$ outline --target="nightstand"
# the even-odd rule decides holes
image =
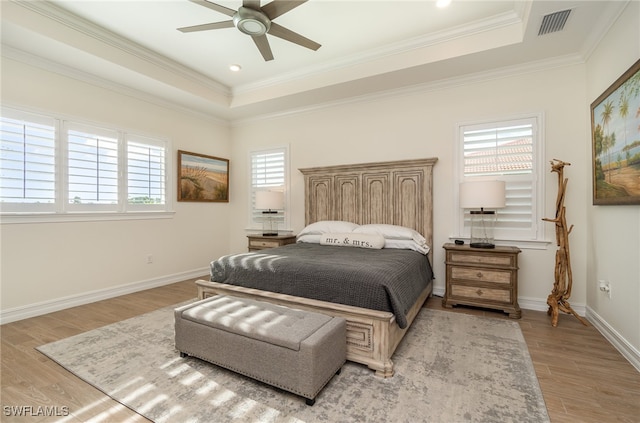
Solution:
[[[264,236],[260,234],[247,235],[248,239],[248,251],[256,251],[269,248],[273,248],[286,245],[291,244],[296,242],[296,236],[291,234],[270,236]]]
[[[493,249],[486,249],[472,248],[468,245],[458,245],[448,243],[443,246],[446,251],[446,290],[442,305],[447,308],[460,304],[502,310],[514,319],[521,317],[521,311],[517,301],[518,269],[518,254],[522,251],[518,248],[497,246]]]

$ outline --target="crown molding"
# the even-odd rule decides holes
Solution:
[[[247,118],[232,119],[230,122],[231,126],[237,126],[293,116],[345,105],[378,101],[382,99],[410,95],[421,94],[438,90],[448,89],[492,80],[496,80],[521,75],[528,74],[585,63],[585,58],[577,53],[565,56],[494,69],[488,71],[478,72],[472,74],[419,84],[367,94],[297,108],[293,108],[273,113],[267,113]]]
[[[188,107],[182,106],[171,101],[165,100],[157,96],[97,76],[44,58],[4,44],[1,45],[1,56],[5,58],[67,77],[82,82],[153,104],[168,109],[221,125],[229,125],[229,120],[224,118]]]
[[[149,63],[162,69],[205,87],[224,97],[230,98],[232,94],[230,88],[194,70],[125,38],[61,8],[50,2],[46,1],[11,0],[12,2],[81,33],[85,35]]]
[[[413,51],[451,42],[516,24],[523,24],[523,13],[529,10],[530,6],[526,7],[522,6],[516,11],[507,12],[460,26],[417,37],[400,42],[375,48],[318,65],[310,66],[293,72],[285,73],[275,77],[236,87],[232,89],[233,96],[245,94],[280,85],[288,82],[305,79],[328,72],[347,68],[363,64]],[[530,1],[526,1],[522,4],[530,4]]]

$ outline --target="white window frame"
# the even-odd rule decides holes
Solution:
[[[544,116],[542,112],[523,115],[511,116],[489,120],[457,123],[454,147],[454,213],[455,229],[452,239],[469,239],[469,221],[464,210],[460,208],[459,195],[459,186],[461,182],[467,181],[493,179],[504,180],[507,184],[507,191],[509,191],[509,183],[513,184],[520,180],[530,181],[532,185],[531,212],[530,229],[521,231],[505,229],[497,226],[494,234],[496,244],[513,245],[523,248],[538,249],[545,249],[550,241],[545,239],[545,231],[543,218],[545,200],[544,183]],[[523,122],[531,122],[533,131],[533,157],[532,172],[529,176],[525,175],[504,175],[485,177],[464,177],[464,135],[465,131],[495,127],[501,127]],[[499,221],[501,212],[499,208],[496,215]]]
[[[290,232],[290,195],[289,197],[290,188],[289,146],[285,145],[266,149],[250,151],[248,159],[249,176],[248,221],[247,231],[261,231],[263,227],[262,225],[261,212],[255,209],[255,193],[260,190],[275,190],[284,192],[284,207],[282,211],[278,211],[276,218],[279,232]],[[254,157],[258,155],[278,154],[280,153],[284,154],[283,167],[284,175],[282,184],[267,184],[260,186],[254,186],[254,169],[253,167]]]
[[[54,201],[51,203],[34,203],[26,202],[0,203],[0,213],[56,213],[59,193],[59,168],[60,164],[59,151],[59,143],[56,141],[59,139],[60,129],[59,120],[50,117],[19,110],[3,110],[1,115],[13,120],[23,121],[38,125],[44,125],[53,127],[54,133],[54,172],[55,178],[54,182],[55,186]]]
[[[161,140],[135,134],[125,133],[125,141],[122,147],[127,150],[125,166],[124,167],[125,174],[121,181],[127,188],[127,209],[130,211],[165,211],[171,198],[171,192],[170,187],[174,184],[170,184],[171,166],[171,150],[167,148],[167,143]],[[130,144],[144,145],[164,151],[164,160],[163,164],[164,168],[164,177],[162,182],[164,191],[164,203],[156,204],[157,203],[144,204],[129,202],[129,196],[130,192],[128,188],[129,182],[128,161],[129,157],[128,150]]]
[[[70,221],[118,220],[169,218],[173,217],[172,160],[172,146],[169,140],[92,123],[83,122],[79,119],[66,117],[48,115],[47,113],[26,111],[16,108],[2,107],[2,115],[8,118],[38,122],[44,119],[55,122],[56,132],[55,148],[56,152],[55,161],[56,167],[55,182],[56,188],[55,203],[46,207],[39,207],[26,203],[0,203],[0,223],[34,223]],[[114,136],[118,139],[117,204],[73,204],[69,202],[68,139],[68,129],[80,130],[92,134]],[[128,196],[128,142],[143,143],[164,148],[164,204],[141,204],[129,203]]]
[[[62,125],[63,129],[60,139],[62,148],[60,149],[62,158],[60,166],[62,169],[62,181],[64,185],[60,192],[65,196],[61,199],[62,212],[123,212],[126,210],[122,202],[123,188],[122,179],[122,163],[123,159],[122,148],[122,133],[116,130],[105,128],[69,121],[63,121]],[[105,204],[88,202],[72,203],[70,196],[72,180],[72,176],[70,176],[71,164],[69,135],[71,131],[86,134],[100,141],[107,139],[115,141],[115,151],[117,155],[116,162],[116,203]]]

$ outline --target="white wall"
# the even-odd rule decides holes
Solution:
[[[170,219],[63,223],[1,224],[1,306],[3,313],[64,301],[122,288],[160,284],[208,273],[208,264],[211,258],[227,253],[229,232],[227,223],[230,207],[227,203],[174,203],[175,215]],[[225,157],[230,158],[230,134],[228,125],[169,109],[34,67],[9,60],[2,60],[2,104],[60,114],[171,140],[173,149],[171,156],[175,181],[177,149]],[[154,256],[153,264],[146,264],[147,253]]]
[[[249,187],[247,158],[249,150],[286,143],[290,145],[292,182],[292,225],[296,232],[304,226],[304,198],[303,177],[297,169],[313,166],[431,157],[439,157],[435,167],[434,210],[435,228],[434,263],[436,274],[436,291],[444,289],[444,255],[442,247],[454,230],[452,212],[454,135],[456,122],[501,118],[528,113],[544,112],[546,122],[546,164],[552,157],[573,163],[565,172],[570,181],[566,202],[568,223],[576,225],[571,235],[573,268],[575,282],[572,303],[584,310],[585,301],[587,220],[584,206],[590,189],[583,179],[589,165],[584,156],[584,144],[588,142],[588,128],[584,126],[585,89],[585,70],[582,64],[543,71],[458,84],[445,89],[417,89],[388,97],[338,105],[290,116],[234,125],[232,155],[236,160],[234,176],[237,188]],[[546,250],[524,250],[520,258],[519,297],[546,310],[545,302],[554,282],[555,244],[550,244]],[[231,251],[246,250],[245,236],[247,197],[245,192],[236,193],[238,201],[233,205]],[[557,192],[557,175],[549,173],[543,175],[546,188],[546,217],[555,217],[555,199]],[[555,241],[552,224],[547,224],[546,234],[549,241]]]
[[[629,348],[634,348],[636,356],[640,350],[640,206],[635,205],[619,206],[593,206],[589,196],[586,203],[588,220],[591,230],[587,242],[588,263],[587,274],[588,305],[596,317],[603,320],[603,324],[608,326],[630,344]],[[619,20],[602,41],[587,63],[587,104],[591,103],[627,70],[636,61],[640,58],[640,3],[631,1]],[[598,283],[600,279],[610,281],[612,288],[611,300],[598,290]],[[591,159],[591,146],[583,150],[586,158]],[[584,174],[585,180],[591,181],[590,168]],[[588,107],[585,112],[589,120]]]

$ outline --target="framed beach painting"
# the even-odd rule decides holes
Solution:
[[[591,118],[593,185],[593,205],[602,205],[640,204],[640,59],[591,104]]]
[[[229,202],[229,160],[227,159],[179,150],[178,153],[178,201],[191,202]]]

